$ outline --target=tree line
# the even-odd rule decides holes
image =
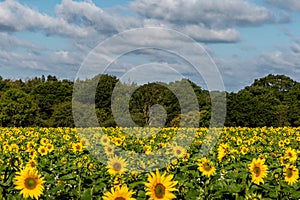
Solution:
[[[222,92],[205,90],[189,80],[185,79],[169,83],[154,82],[139,86],[134,83],[122,83],[114,76],[105,74],[96,76],[92,79],[71,81],[67,80],[60,80],[54,76],[35,77],[26,81],[5,79],[0,76],[0,126],[7,127],[33,126],[50,127],[75,127],[73,111],[78,109],[79,113],[74,111],[77,121],[76,126],[95,126],[94,122],[89,122],[89,116],[96,114],[98,125],[106,127],[119,125],[126,126],[183,126],[187,124],[195,123],[202,127],[207,127],[211,124],[212,112],[217,112],[215,118],[221,117],[224,112],[224,126],[242,126],[253,127],[272,126],[276,127],[283,126],[300,126],[300,84],[285,75],[271,75],[255,80],[252,84],[237,92]],[[226,94],[226,110],[221,106],[212,108],[212,99],[218,106],[218,98]],[[193,94],[186,92],[186,83],[193,89]],[[83,87],[79,88],[74,102],[73,90],[77,87]],[[124,117],[115,117],[114,113],[124,113]],[[96,82],[96,91],[92,87]]]

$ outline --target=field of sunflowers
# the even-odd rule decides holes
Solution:
[[[275,128],[269,127],[257,128],[225,127],[216,134],[205,128],[159,128],[91,128],[84,130],[73,128],[0,128],[0,199],[93,199],[116,200],[151,199],[276,199],[300,199],[300,190],[299,173],[300,161],[298,157],[300,150],[300,128]]]

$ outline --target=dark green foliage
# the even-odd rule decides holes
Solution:
[[[7,90],[6,90],[0,99],[0,125],[3,126],[29,126],[33,125],[35,120],[36,120],[37,108],[38,110],[36,103],[31,99],[30,95],[27,94],[23,91],[19,89],[12,88]]]
[[[245,88],[237,93],[229,93],[227,100],[227,116],[225,125],[230,126],[245,126],[252,127],[273,126],[277,127],[284,126],[299,126],[300,110],[300,84],[285,76],[281,75],[269,75],[265,77],[254,81],[253,85],[245,87]]]
[[[117,77],[108,75],[99,75],[87,80],[76,80],[76,83],[80,82],[80,88],[74,88],[74,82],[67,80],[59,80],[56,76],[36,77],[29,80],[15,80],[3,79],[0,75],[0,126],[33,126],[56,127],[61,126],[74,127],[73,115],[74,108],[80,110],[77,114],[80,126],[103,126],[107,127],[119,125],[126,126],[179,126],[182,120],[182,124],[194,122],[202,127],[210,126],[213,118],[214,126],[222,125],[226,113],[225,126],[246,126],[250,127],[273,126],[300,126],[300,84],[283,75],[269,75],[263,78],[255,80],[252,85],[248,86],[236,93],[224,93],[216,91],[206,91],[190,81],[185,79],[169,83],[150,83],[140,86],[133,84],[120,83]],[[73,89],[80,89],[75,103],[72,99]],[[193,91],[193,95],[186,93],[187,88],[183,85],[188,83]],[[121,114],[118,119],[112,113],[113,109]],[[222,98],[226,95],[227,107],[223,106]],[[96,121],[89,119],[94,114]],[[125,106],[129,101],[129,109]],[[214,102],[213,108],[210,102]],[[196,102],[192,101],[195,96]],[[195,110],[195,106],[200,109]]]

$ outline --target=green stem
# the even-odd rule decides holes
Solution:
[[[81,177],[81,169],[78,175],[79,180],[78,181],[78,199],[80,199],[81,191],[81,186],[82,182]]]

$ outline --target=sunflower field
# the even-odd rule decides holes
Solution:
[[[225,127],[216,134],[211,132],[206,128],[148,128],[144,129],[132,128],[90,128],[84,131],[74,128],[0,128],[0,199],[87,199],[122,200],[145,199],[270,199],[300,199],[300,190],[299,173],[300,161],[298,157],[300,150],[300,128],[292,128],[288,127],[276,128],[269,127],[257,128]],[[179,130],[185,134],[178,135]]]

